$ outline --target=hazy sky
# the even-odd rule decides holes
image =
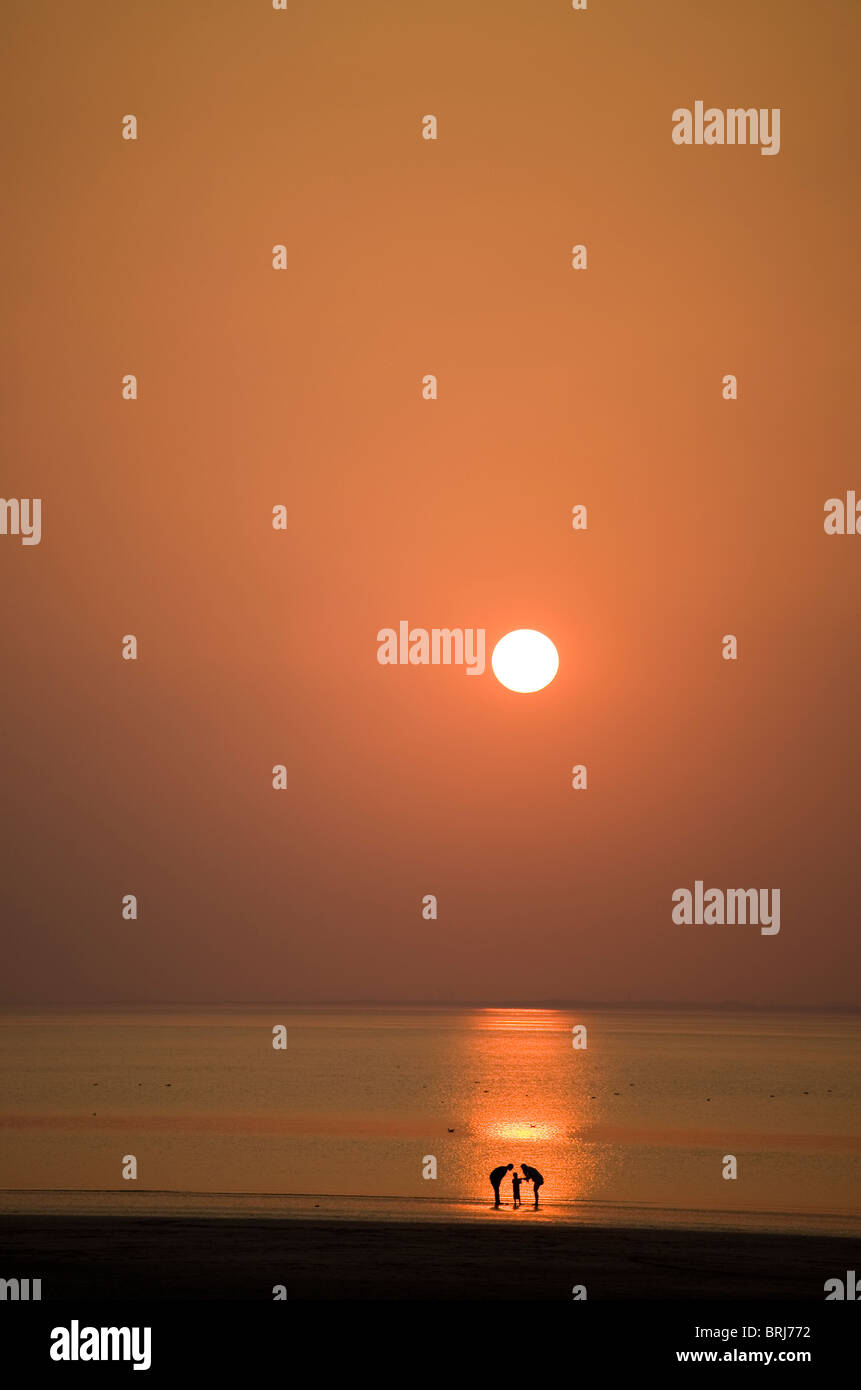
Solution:
[[[861,485],[857,431],[857,161],[853,58],[861,17],[855,3],[598,3],[405,3],[163,3],[13,6],[2,74],[12,146],[7,174],[4,497],[43,498],[42,543],[0,534],[4,828],[0,900],[9,935],[1,997],[11,1002],[298,999],[673,1000],[809,1004],[857,1000],[861,537],[824,535],[823,503]],[[486,629],[488,648],[510,628],[539,627],[560,649],[560,675],[543,693],[523,697],[461,667],[381,667],[375,634],[400,621]],[[671,893],[700,879],[708,886],[781,889],[781,931],[673,924]],[[781,150],[673,145],[672,111],[705,104],[781,109]],[[739,661],[720,659],[725,633],[738,635]],[[573,505],[588,506],[588,532],[571,531]],[[573,244],[588,246],[588,271],[571,270]],[[571,767],[588,766],[588,791],[571,790]],[[124,374],[138,375],[139,400],[120,398]],[[724,374],[738,375],[738,401],[721,399]],[[438,921],[421,918],[423,895],[438,895]],[[438,376],[439,400],[422,400],[424,374]],[[138,662],[120,660],[127,633],[139,640]],[[139,897],[137,922],[120,917],[126,893]],[[438,140],[420,138],[424,115],[438,117]],[[120,138],[127,113],[139,119],[138,141]],[[271,269],[276,243],[287,245],[287,271]],[[270,785],[278,763],[289,769],[286,792]],[[287,506],[287,531],[270,526],[277,503]]]

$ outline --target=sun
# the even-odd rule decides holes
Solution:
[[[508,633],[497,642],[492,653],[491,664],[493,672],[499,682],[508,689],[520,693],[533,693],[545,687],[556,677],[559,665],[559,656],[554,644],[544,633],[531,629],[519,629]]]

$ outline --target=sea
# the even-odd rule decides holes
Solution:
[[[0,1211],[327,1219],[458,1220],[855,1234],[861,1231],[861,1138],[858,1125],[859,1014],[726,1009],[263,1004],[255,1005],[8,1009],[0,1013]],[[508,1163],[536,1168],[545,1177],[536,1211],[532,1186],[524,1183],[518,1210],[508,1176],[495,1210],[489,1172]]]

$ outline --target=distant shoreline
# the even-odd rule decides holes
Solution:
[[[299,1000],[273,998],[248,1000],[110,1000],[0,1000],[0,1010],[37,1012],[42,1009],[82,1010],[87,1009],[121,1010],[172,1009],[248,1009],[282,1007],[315,1009],[352,1008],[466,1009],[470,1008],[523,1010],[544,1009],[660,1010],[684,1012],[732,1012],[816,1014],[861,1014],[861,1003],[825,1003],[817,1004],[721,1002],[713,1003],[690,1001],[679,1002],[660,1000],[634,1001],[612,1001],[572,999],[453,1000],[449,1001],[352,999]]]

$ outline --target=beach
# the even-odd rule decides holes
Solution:
[[[583,1286],[589,1300],[824,1300],[824,1282],[858,1266],[858,1241],[834,1236],[775,1235],[766,1233],[597,1228],[501,1223],[232,1219],[196,1219],[75,1216],[17,1215],[0,1218],[0,1233],[6,1270],[42,1280],[42,1300],[272,1300],[275,1286],[284,1286],[288,1300],[572,1300],[574,1286]]]

